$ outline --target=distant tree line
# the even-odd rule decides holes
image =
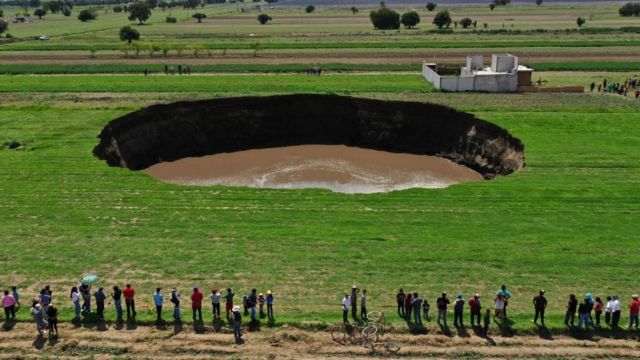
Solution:
[[[640,16],[640,3],[633,3],[629,2],[624,5],[619,9],[619,13],[620,15],[625,17],[636,16]]]

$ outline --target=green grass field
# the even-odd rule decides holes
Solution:
[[[340,296],[355,283],[369,290],[369,309],[392,313],[396,289],[417,290],[433,304],[441,291],[483,294],[485,307],[500,284],[506,283],[514,295],[510,308],[516,330],[531,331],[531,299],[541,287],[548,291],[550,328],[559,329],[568,293],[620,294],[624,301],[636,292],[640,165],[639,101],[606,94],[451,94],[437,92],[418,75],[422,61],[433,59],[462,64],[465,55],[477,52],[514,52],[551,86],[587,85],[593,81],[623,81],[638,74],[640,49],[637,18],[618,18],[615,5],[512,7],[489,8],[451,7],[455,20],[467,15],[489,25],[486,32],[458,29],[445,33],[433,32],[432,15],[420,10],[423,21],[416,30],[373,31],[364,9],[355,17],[345,9],[320,9],[309,17],[300,9],[276,9],[273,23],[262,27],[255,22],[256,11],[241,15],[234,6],[206,6],[207,20],[197,25],[186,9],[172,12],[181,22],[166,25],[163,12],[155,10],[150,24],[136,27],[143,33],[142,43],[197,44],[217,52],[198,57],[171,53],[169,57],[122,57],[117,29],[129,23],[125,15],[102,11],[95,22],[82,24],[74,16],[48,15],[43,21],[9,26],[18,41],[0,45],[0,239],[6,250],[0,253],[0,289],[17,284],[27,300],[43,285],[52,284],[65,321],[72,318],[67,292],[85,273],[98,273],[105,287],[130,281],[139,289],[140,321],[152,321],[149,306],[153,287],[179,287],[186,296],[190,287],[234,287],[240,295],[254,287],[275,292],[277,322],[318,327],[340,320]],[[347,195],[318,190],[266,190],[231,187],[191,187],[160,183],[143,173],[109,167],[91,154],[99,132],[110,120],[154,103],[228,96],[280,94],[284,93],[329,93],[385,99],[434,102],[455,107],[502,126],[525,143],[526,168],[514,174],[489,181],[466,183],[439,190],[411,190],[371,195]],[[160,76],[164,64],[192,64],[192,76]],[[316,63],[331,74],[316,77],[294,74]],[[254,58],[249,44],[258,41],[265,50]],[[588,16],[584,30],[576,30],[575,17]],[[43,33],[52,37],[48,42],[30,38]],[[97,59],[89,59],[88,48],[98,48]],[[140,74],[147,67],[155,74],[146,78]],[[116,317],[109,307],[107,319]],[[30,319],[25,310],[19,319]]]

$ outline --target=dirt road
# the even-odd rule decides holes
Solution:
[[[61,324],[59,338],[38,338],[33,323],[18,323],[12,328],[0,332],[0,358],[77,358],[90,357],[98,359],[115,357],[160,359],[233,358],[299,359],[312,358],[364,358],[373,356],[369,350],[356,345],[342,346],[332,341],[328,333],[307,331],[285,326],[273,329],[265,328],[258,332],[245,332],[245,344],[235,345],[230,329],[224,327],[217,333],[209,323],[202,330],[186,324],[181,328],[174,328],[173,324],[165,327],[108,324],[101,327]],[[382,339],[395,342],[402,347],[397,355],[406,358],[570,358],[640,358],[640,345],[636,339],[618,339],[595,336],[583,339],[550,335],[542,337],[533,335],[505,337],[491,335],[487,338],[479,337],[470,330],[468,334],[441,335],[434,327],[427,335],[413,335],[406,333],[388,333]],[[396,355],[385,354],[381,347],[379,357],[396,357]]]

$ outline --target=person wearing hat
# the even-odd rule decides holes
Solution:
[[[464,327],[463,320],[463,312],[465,301],[463,297],[462,293],[458,293],[454,302],[454,326],[462,328]]]
[[[203,295],[199,290],[198,287],[194,287],[193,290],[191,297],[192,304],[193,320],[196,321],[196,313],[198,316],[198,320],[202,322],[202,309],[201,311]]]
[[[533,298],[533,302],[535,313],[533,321],[535,325],[536,324],[537,324],[538,317],[540,317],[542,326],[544,326],[545,325],[544,320],[544,316],[545,310],[547,306],[547,300],[544,295],[545,291],[544,290],[540,290],[538,295]]]
[[[257,290],[254,288],[249,296],[247,300],[247,303],[250,309],[251,313],[251,321],[254,322],[257,320],[256,314],[257,298]]]
[[[640,302],[638,298],[638,295],[633,295],[631,301],[629,305],[630,312],[629,329],[630,329],[635,326],[635,329],[638,330],[638,325],[639,327],[638,321],[640,310]]]
[[[180,322],[181,321],[180,312],[180,305],[181,301],[179,293],[178,293],[176,288],[173,288],[171,292],[171,297],[170,302],[174,304],[173,317],[176,322]]]
[[[448,298],[447,297],[447,293],[443,291],[441,297],[437,298],[436,302],[438,310],[438,316],[437,323],[441,325],[441,318],[445,327],[447,326],[447,307],[450,302]]]
[[[351,301],[351,307],[353,321],[357,323],[358,322],[357,311],[357,301],[359,289],[356,285],[353,285],[352,288],[350,297]]]
[[[43,336],[43,332],[45,328],[46,330],[47,325],[41,305],[36,301],[34,299],[34,301],[31,312],[35,321],[38,334],[40,337]]]
[[[234,337],[237,343],[241,338],[242,336],[241,327],[242,317],[240,311],[240,306],[236,305],[237,306],[233,306],[232,310],[234,323]]]
[[[48,318],[49,332],[49,336],[57,336],[58,334],[58,326],[57,328],[58,320],[58,310],[51,301],[49,305],[46,310],[47,320]]]
[[[265,317],[266,316],[264,312],[264,310],[265,298],[263,293],[259,293],[257,298],[259,310],[259,316],[261,319]]]
[[[273,310],[274,297],[271,290],[269,290],[268,289],[266,298],[267,310],[267,314],[268,318],[270,321],[274,321]]]
[[[161,292],[161,288],[158,287],[153,295],[153,301],[156,308],[157,317],[156,322],[161,324],[162,320],[162,311],[164,296]]]
[[[479,294],[475,294],[472,299],[471,298],[469,302],[470,312],[470,318],[472,328],[475,324],[476,317],[477,319],[477,326],[481,326],[481,309],[480,296]]]
[[[219,319],[220,317],[220,307],[221,295],[219,291],[215,288],[213,288],[210,297],[212,303],[212,307],[213,315],[214,319]]]

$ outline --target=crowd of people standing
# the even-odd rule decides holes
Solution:
[[[630,93],[635,99],[640,100],[640,78],[630,78],[623,82],[612,82],[605,78],[601,83],[592,82],[589,87],[591,92],[606,93],[611,93],[616,94],[627,97]]]

